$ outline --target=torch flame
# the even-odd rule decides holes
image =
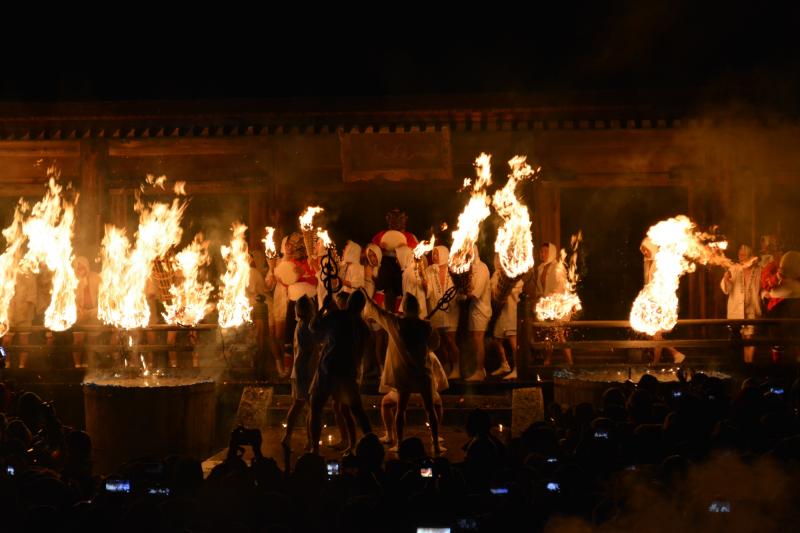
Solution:
[[[323,244],[326,249],[332,247],[332,241],[329,235],[327,230],[323,230],[322,228],[318,228],[316,234],[317,238],[321,240]]]
[[[495,244],[495,251],[499,254],[499,258],[502,269],[509,278],[514,279],[530,270],[534,266],[533,247],[530,216],[527,207],[520,202],[515,193],[518,182],[534,176],[539,169],[535,171],[527,164],[525,156],[516,156],[508,162],[511,169],[506,185],[501,189],[495,192],[492,202],[499,215],[504,219],[503,225],[499,228]]]
[[[159,188],[163,190],[167,179],[168,178],[164,175],[157,178],[151,174],[146,175],[146,183],[150,185],[155,188]]]
[[[541,321],[550,320],[562,321],[567,320],[575,313],[582,309],[581,301],[576,291],[579,278],[577,270],[578,249],[582,239],[582,231],[580,231],[571,237],[571,247],[572,251],[568,260],[565,249],[561,249],[559,268],[563,268],[567,276],[563,292],[541,298],[536,305],[536,310],[537,319]]]
[[[6,249],[0,257],[0,338],[9,330],[8,310],[15,291],[16,279],[18,271],[17,267],[22,251],[22,246],[26,240],[23,231],[23,215],[27,211],[28,205],[24,201],[20,200],[15,210],[13,223],[2,231],[7,243]]]
[[[146,207],[138,196],[134,207],[140,214],[138,230],[135,236],[136,240],[133,248],[123,229],[107,224],[101,247],[102,266],[100,287],[98,293],[98,317],[103,323],[127,329],[147,326],[150,319],[150,311],[145,292],[155,261],[165,257],[171,248],[180,242],[182,235],[181,220],[187,204],[175,198],[171,204],[154,202]]]
[[[277,257],[277,251],[274,236],[276,229],[269,226],[265,228],[266,232],[266,236],[262,241],[265,247],[265,255],[267,259],[273,259]]]
[[[194,326],[200,322],[213,306],[207,302],[214,287],[208,282],[201,283],[198,279],[201,267],[211,264],[208,252],[209,241],[205,240],[202,234],[197,234],[192,242],[174,257],[173,262],[174,269],[183,280],[178,284],[173,283],[168,290],[172,296],[172,301],[165,304],[165,312],[163,316],[167,324],[177,324],[185,326]]]
[[[49,180],[47,191],[43,199],[35,204],[28,219],[24,222],[23,231],[28,240],[28,250],[22,261],[22,267],[31,272],[38,273],[40,264],[44,264],[49,271],[53,273],[52,280],[51,301],[45,312],[44,323],[47,328],[54,331],[63,331],[71,327],[77,319],[76,292],[78,281],[72,265],[73,259],[72,239],[75,214],[74,203],[62,197],[62,187],[58,183],[59,171],[52,167],[48,169]]]
[[[315,215],[325,210],[318,206],[314,207],[307,207],[303,214],[299,217],[299,221],[302,231],[311,231],[313,228],[313,219]]]
[[[247,226],[235,222],[232,227],[233,235],[230,246],[221,246],[221,254],[226,263],[227,271],[220,278],[223,284],[221,299],[217,305],[219,313],[219,325],[223,328],[236,327],[250,321],[251,307],[246,293],[246,289],[249,281],[249,257],[247,245],[244,238]]]
[[[472,185],[471,197],[464,210],[459,216],[457,229],[453,233],[453,243],[451,247],[449,258],[449,269],[456,274],[466,273],[470,268],[474,254],[473,248],[479,236],[481,222],[489,216],[490,210],[488,205],[489,201],[485,188],[491,185],[491,178],[490,155],[483,153],[475,161],[477,178]]]
[[[647,235],[657,249],[653,258],[655,264],[651,278],[638,295],[631,309],[629,320],[633,329],[651,335],[670,330],[675,326],[678,318],[678,292],[680,278],[686,273],[695,271],[697,264],[714,264],[728,267],[732,262],[721,253],[727,247],[727,243],[713,241],[716,236],[696,231],[695,226],[687,216],[680,215],[660,222],[648,229]]]
[[[430,241],[422,241],[414,248],[413,253],[415,259],[418,260],[431,251],[432,251],[435,245],[435,236],[432,236]]]

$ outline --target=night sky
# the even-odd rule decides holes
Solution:
[[[45,28],[35,28],[5,56],[0,75],[0,98],[6,101],[83,101],[157,99],[255,99],[288,98],[318,101],[333,107],[345,100],[424,94],[543,94],[593,103],[659,103],[667,106],[734,99],[788,112],[799,111],[800,40],[796,36],[800,10],[796,7],[763,7],[760,2],[741,8],[724,3],[678,0],[670,2],[637,1],[572,3],[567,7],[547,3],[522,11],[483,5],[434,16],[425,11],[400,15],[394,12],[407,6],[388,4],[361,11],[360,16],[329,18],[310,7],[303,17],[268,12],[231,14],[203,24],[186,19],[162,19],[155,13],[147,22],[120,32],[100,21],[91,31],[61,28],[56,36]],[[314,23],[305,16],[319,15]]]

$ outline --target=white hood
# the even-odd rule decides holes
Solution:
[[[342,263],[358,264],[360,263],[361,255],[361,246],[353,241],[348,241],[344,249],[342,256]]]
[[[401,246],[395,249],[396,258],[402,271],[403,270],[412,265],[414,261],[414,257],[413,252],[408,246]]]

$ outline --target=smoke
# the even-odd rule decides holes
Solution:
[[[590,530],[603,531],[732,531],[785,531],[786,525],[797,522],[796,500],[799,494],[796,474],[766,457],[749,462],[731,454],[720,454],[703,463],[690,466],[684,478],[677,473],[670,479],[664,476],[656,480],[627,471],[619,475],[609,486],[606,493],[607,501],[596,508],[595,512],[602,512],[610,518],[602,523],[592,525],[578,518],[552,517],[546,525],[545,531],[585,532]],[[718,512],[728,507],[731,512]]]

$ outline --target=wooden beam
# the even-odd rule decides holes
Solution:
[[[234,138],[214,137],[192,137],[184,138],[164,137],[150,138],[145,140],[133,139],[114,140],[109,143],[109,156],[114,157],[124,157],[147,156],[157,157],[175,155],[223,155],[256,153],[266,150],[273,141],[268,137],[238,137]]]
[[[16,157],[67,158],[72,157],[77,158],[80,154],[80,141],[62,141],[32,140],[30,141],[10,141],[0,142],[0,157]]]

